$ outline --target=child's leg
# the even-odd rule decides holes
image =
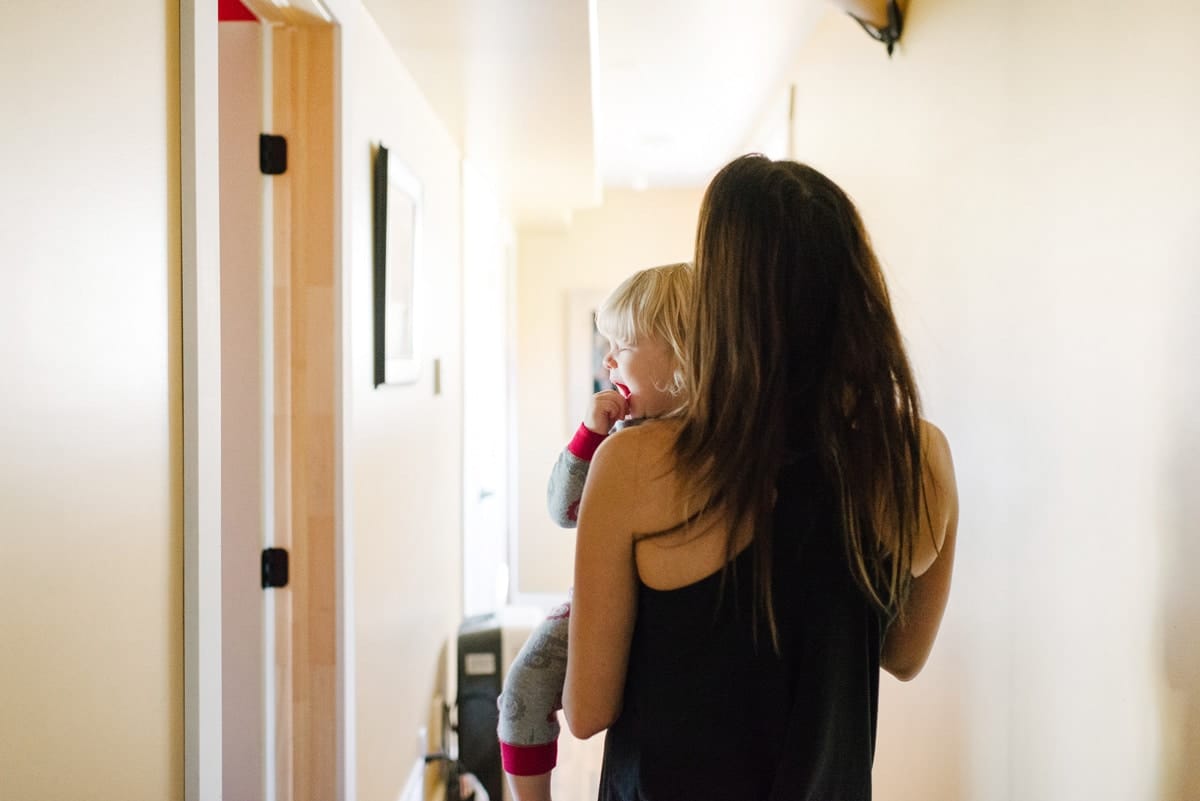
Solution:
[[[569,604],[564,604],[553,612],[534,630],[514,661],[505,679],[503,691],[499,699],[499,734],[503,767],[514,795],[520,801],[547,801],[550,797],[550,772],[556,763],[559,726],[556,713],[560,708],[566,665]]]
[[[552,801],[551,792],[551,773],[548,771],[541,774],[529,776],[506,774],[510,791],[515,801]]]

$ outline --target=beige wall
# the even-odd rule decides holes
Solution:
[[[694,247],[695,228],[702,192],[698,189],[648,191],[608,190],[602,207],[576,213],[570,225],[558,230],[527,229],[518,231],[517,329],[516,369],[517,379],[517,516],[516,591],[520,593],[564,593],[572,581],[574,533],[555,527],[546,510],[545,490],[550,468],[581,420],[584,409],[567,410],[568,360],[565,347],[568,292],[592,290],[602,297],[631,273],[646,267],[691,259]]]
[[[373,22],[356,4],[343,46],[351,83],[345,131],[352,159],[346,164],[353,185],[346,209],[352,259],[348,265],[351,312],[351,407],[347,423],[350,493],[349,532],[353,540],[358,796],[359,801],[395,801],[416,758],[417,727],[425,725],[438,674],[438,654],[447,637],[456,631],[461,611],[461,444],[462,406],[460,158],[456,147]],[[425,323],[431,350],[425,355],[421,379],[415,385],[372,388],[372,324],[371,145],[382,141],[389,149],[389,159],[405,163],[424,184],[423,249],[432,285]],[[431,360],[441,359],[441,394],[435,396]]]
[[[0,800],[105,798],[181,799],[183,794],[183,687],[181,373],[178,20],[174,6],[157,1],[116,4],[73,4],[68,15],[52,4],[32,4],[0,25],[0,103],[5,121],[0,129],[0,361],[3,365],[0,394]]]
[[[1200,798],[1200,600],[1186,565],[1197,565],[1197,471],[1200,338],[1194,311],[1200,301],[1200,150],[1200,56],[1186,34],[1200,23],[1200,8],[1188,0],[1168,0],[1149,9],[1128,3],[915,0],[901,50],[892,61],[849,20],[832,13],[819,26],[797,63],[797,156],[826,171],[856,198],[887,269],[925,394],[928,415],[944,427],[954,447],[963,498],[958,572],[945,627],[927,671],[911,686],[885,681],[876,774],[881,798],[1050,801]]]

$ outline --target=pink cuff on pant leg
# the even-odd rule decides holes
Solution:
[[[557,759],[557,742],[553,741],[549,743],[527,746],[514,745],[500,742],[502,765],[505,772],[511,775],[524,776],[540,775],[549,772],[555,767]]]

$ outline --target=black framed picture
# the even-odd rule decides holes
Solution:
[[[422,193],[420,182],[406,166],[390,157],[388,148],[381,144],[375,148],[373,176],[373,230],[374,253],[373,289],[374,345],[374,386],[414,383],[419,377],[423,342],[422,321],[426,311],[422,306],[424,281],[421,261]]]

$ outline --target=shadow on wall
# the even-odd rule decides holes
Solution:
[[[1161,711],[1165,765],[1162,801],[1189,801],[1200,798],[1200,685],[1200,580],[1195,573],[1200,563],[1200,421],[1195,413],[1200,406],[1200,373],[1194,368],[1200,364],[1200,325],[1193,313],[1200,303],[1200,276],[1192,269],[1187,279],[1191,283],[1175,300],[1175,324],[1168,339],[1180,350],[1172,363],[1178,366],[1169,377],[1169,427],[1171,460],[1165,488],[1169,529],[1163,559],[1163,627],[1166,688]],[[1200,252],[1200,241],[1192,244]]]

